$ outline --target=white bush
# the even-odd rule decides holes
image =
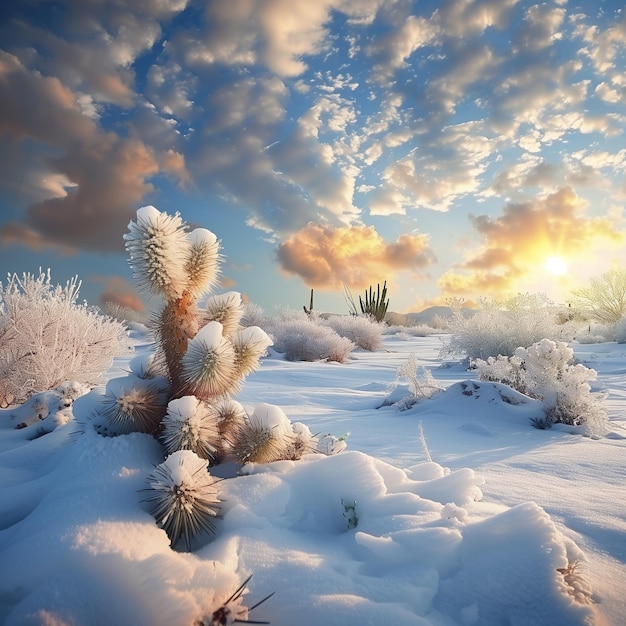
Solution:
[[[615,340],[619,343],[626,343],[626,316],[623,316],[615,325]]]
[[[15,274],[10,276],[5,288],[0,282],[0,406],[22,403],[34,393],[54,389],[66,381],[74,381],[93,386],[110,366],[114,356],[126,353],[131,349],[125,327],[119,322],[101,314],[99,310],[76,302],[81,284],[76,277],[63,287],[52,285],[49,270],[46,274],[40,271],[39,277],[25,273],[21,279]]]
[[[386,326],[382,323],[377,322],[374,318],[367,316],[343,315],[333,315],[322,321],[323,324],[329,327],[342,337],[344,337],[351,341],[359,348],[370,351],[380,350],[383,346],[382,337],[383,332]]]
[[[398,409],[405,410],[410,408],[420,401],[427,399],[431,399],[445,390],[434,378],[430,370],[417,364],[417,354],[411,353],[406,361],[397,369],[396,376],[396,384],[403,379],[407,380],[409,395],[402,398],[395,404]]]
[[[300,311],[289,309],[283,309],[275,316],[266,320],[265,329],[273,338],[275,350],[280,353],[284,353],[287,360],[296,361],[314,361],[321,360],[336,361],[342,363],[347,359],[355,347],[354,343],[339,335],[329,327],[319,324],[315,315],[308,315]]]
[[[545,404],[546,412],[545,424],[561,423],[581,427],[586,434],[604,434],[607,426],[607,412],[603,405],[604,395],[591,392],[590,382],[596,379],[597,374],[595,370],[573,362],[574,352],[565,342],[555,342],[548,339],[544,339],[527,348],[518,348],[513,356],[489,357],[486,361],[480,359],[475,362],[480,380],[501,382],[533,398],[541,400]]]
[[[450,324],[451,337],[444,345],[442,355],[465,355],[470,359],[486,359],[491,356],[512,356],[518,347],[526,347],[545,338],[555,340],[571,340],[574,331],[569,323],[557,324],[557,312],[554,306],[543,294],[519,294],[505,302],[489,301],[481,301],[481,308],[471,317],[464,316],[459,308],[454,309]]]

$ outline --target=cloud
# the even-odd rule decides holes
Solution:
[[[622,15],[621,19],[615,25],[603,30],[594,25],[586,28],[583,34],[584,43],[588,46],[582,50],[592,61],[597,71],[601,73],[608,73],[615,68],[616,59],[618,55],[626,50],[626,16]]]
[[[15,222],[8,222],[0,226],[0,246],[5,246],[15,244],[25,245],[33,250],[43,250],[48,249],[58,253],[64,256],[70,256],[76,253],[76,249],[70,246],[57,244],[44,237],[39,233],[32,229],[22,224]]]
[[[494,148],[494,142],[481,132],[481,123],[476,121],[444,127],[439,134],[428,139],[424,138],[419,150],[413,150],[406,156],[389,165],[383,172],[383,185],[373,193],[370,207],[372,214],[383,215],[394,213],[405,213],[407,208],[422,207],[440,211],[447,211],[453,202],[463,195],[478,191],[480,184],[480,177],[485,170]]]
[[[515,290],[519,281],[543,270],[545,260],[552,255],[568,260],[580,260],[597,254],[598,246],[615,247],[626,243],[626,231],[618,230],[609,219],[586,217],[584,213],[587,204],[569,187],[564,187],[552,193],[533,201],[507,204],[499,218],[486,215],[470,215],[470,222],[483,241],[479,249],[470,251],[457,269],[448,271],[437,282],[445,295],[491,295]]]
[[[31,203],[25,215],[24,243],[34,243],[31,231],[55,244],[101,250],[117,250],[122,248],[121,236],[134,212],[133,208],[153,187],[146,181],[160,170],[157,161],[150,149],[137,139],[124,139],[111,132],[102,132],[93,120],[82,114],[74,93],[57,79],[29,70],[14,56],[0,51],[0,133],[4,136],[0,158],[1,182],[19,197],[22,191],[17,182],[26,178],[31,195],[28,199]]]
[[[117,276],[90,276],[91,281],[104,283],[104,288],[99,298],[102,304],[109,302],[138,312],[143,311],[145,307],[143,302],[131,284],[121,277]]]
[[[317,99],[286,131],[283,125],[288,91],[283,81],[276,77],[255,79],[249,78],[239,79],[215,90],[209,97],[205,106],[208,113],[201,132],[208,140],[193,147],[187,158],[194,180],[211,181],[225,197],[245,207],[248,213],[248,225],[271,234],[286,235],[298,230],[312,220],[323,219],[335,224],[347,223],[360,213],[352,203],[355,183],[355,172],[351,162],[350,147],[341,141],[343,130],[354,121],[354,112],[339,96],[327,95]]]
[[[408,271],[417,275],[435,262],[435,255],[429,246],[428,237],[422,234],[402,235],[393,243],[387,243],[373,227],[355,226],[335,228],[317,223],[310,223],[280,244],[277,249],[279,264],[286,273],[300,276],[308,286],[332,290],[341,289],[343,282],[352,288],[362,288],[384,280],[391,280],[398,271]]]

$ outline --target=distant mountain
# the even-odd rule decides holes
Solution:
[[[388,324],[395,325],[414,326],[423,325],[438,327],[437,318],[444,320],[452,316],[452,309],[448,306],[432,306],[418,313],[407,313],[405,314],[393,312],[388,312],[385,318]],[[470,317],[477,312],[473,309],[462,308],[462,312],[466,317]]]

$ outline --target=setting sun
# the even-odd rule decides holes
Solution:
[[[557,275],[562,275],[566,273],[568,269],[568,265],[566,261],[559,257],[551,256],[546,261],[544,266],[546,270],[550,273]]]

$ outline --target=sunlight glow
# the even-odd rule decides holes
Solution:
[[[567,262],[563,259],[555,256],[550,256],[546,261],[544,266],[547,271],[552,274],[559,275],[565,274],[568,270],[568,266]]]

